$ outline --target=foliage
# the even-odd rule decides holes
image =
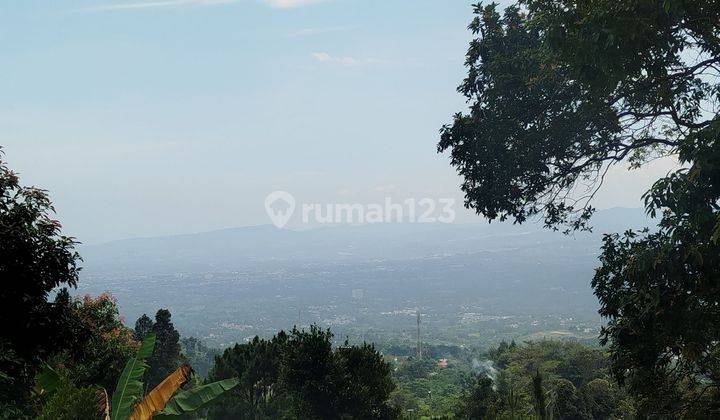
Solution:
[[[237,418],[260,416],[268,417],[279,413],[287,398],[283,393],[278,393],[280,369],[282,361],[282,355],[288,339],[287,334],[281,331],[270,340],[263,340],[256,337],[250,342],[245,344],[239,344],[227,349],[215,359],[215,363],[208,376],[208,381],[216,381],[236,377],[240,378],[240,384],[227,395],[221,398],[222,402],[210,409],[213,418]]]
[[[543,380],[542,375],[537,369],[535,374],[532,378],[532,390],[534,410],[537,417],[543,420],[547,419],[547,408],[545,396],[545,391],[543,385]]]
[[[157,339],[156,345],[153,353],[148,362],[149,368],[145,377],[145,383],[148,388],[153,388],[176,369],[181,364],[180,355],[180,335],[171,321],[171,315],[168,309],[161,309],[157,311],[152,329]],[[147,322],[141,317],[136,324]]]
[[[190,383],[193,371],[189,365],[184,364],[162,380],[152,391],[143,397],[143,384],[141,380],[148,366],[144,362],[154,354],[156,338],[154,333],[150,333],[143,340],[136,356],[130,359],[123,370],[112,398],[110,420],[149,420],[155,416],[162,418],[175,417],[198,410],[216,398],[237,385],[238,379],[234,378],[193,387],[177,393],[182,386]]]
[[[56,349],[64,347],[71,339],[65,333],[61,320],[60,308],[47,298],[51,291],[64,285],[72,287],[76,285],[79,269],[77,265],[79,257],[75,250],[76,241],[70,237],[62,235],[60,223],[52,218],[54,210],[46,191],[33,187],[24,187],[20,185],[18,176],[7,168],[0,149],[0,277],[8,282],[0,290],[0,323],[3,329],[0,345],[3,355],[0,359],[0,407],[5,411],[13,410],[23,404],[29,394],[35,372],[42,360],[51,355]]]
[[[153,331],[154,323],[145,313],[139,318],[138,318],[135,324],[135,327],[133,331],[133,338],[137,340],[141,340],[145,336]]]
[[[468,207],[489,218],[510,218],[519,222],[541,214],[549,227],[569,223],[571,228],[583,228],[593,210],[590,201],[608,166],[628,159],[636,166],[656,156],[675,152],[688,133],[708,128],[715,114],[702,111],[717,99],[718,91],[716,83],[719,44],[717,32],[720,8],[712,1],[692,1],[574,2],[566,0],[524,0],[520,6],[511,6],[501,15],[493,5],[475,5],[475,17],[469,27],[478,38],[471,40],[466,59],[468,75],[458,89],[469,100],[469,114],[456,114],[452,123],[442,128],[438,151],[450,150],[452,164],[464,179],[462,186]]]
[[[130,418],[131,420],[140,419],[148,419],[165,408],[168,402],[181,387],[190,381],[193,371],[189,365],[183,364],[155,387],[138,403],[134,405]]]
[[[404,360],[400,359],[396,361],[393,376],[397,384],[398,390],[393,397],[393,405],[403,413],[431,417],[446,417],[458,413],[470,412],[473,408],[466,406],[474,402],[468,400],[473,379],[470,371],[471,365],[467,363],[460,363],[460,359],[453,359],[448,368],[438,368],[437,360],[426,357],[421,359],[409,358]],[[438,356],[448,356],[452,354],[460,354],[459,349],[454,349]]]
[[[135,404],[141,402],[143,395],[143,387],[142,378],[148,366],[144,361],[152,355],[156,339],[154,334],[148,334],[143,340],[136,356],[129,359],[126,364],[121,374],[112,396],[111,407],[111,420],[125,420],[129,418]]]
[[[393,410],[389,408],[387,401],[390,393],[396,388],[390,374],[390,367],[378,353],[373,345],[365,343],[351,346],[346,341],[343,346],[336,349],[334,356],[334,362],[337,366],[339,387],[338,398],[342,413],[352,418],[389,418],[394,416]]]
[[[41,371],[38,372],[35,376],[35,380],[36,384],[33,391],[39,395],[51,395],[57,391],[62,384],[63,377],[54,369],[50,366],[46,364]]]
[[[474,382],[469,391],[464,394],[456,416],[460,418],[476,419],[493,418],[495,415],[495,408],[498,404],[497,400],[498,396],[496,391],[493,388],[493,383],[492,379],[484,375],[479,375],[474,378]]]
[[[232,378],[210,383],[182,391],[173,397],[159,414],[154,417],[158,419],[167,418],[171,418],[194,412],[202,408],[223,394],[237,386],[239,382],[239,378]]]
[[[438,149],[450,151],[451,161],[462,177],[467,206],[490,219],[512,219],[518,222],[540,215],[549,228],[585,229],[592,211],[591,201],[609,167],[620,162],[638,168],[655,157],[675,156],[683,167],[658,180],[645,196],[645,207],[650,216],[662,215],[658,230],[606,235],[600,264],[592,283],[608,323],[600,338],[610,349],[614,377],[636,397],[640,416],[695,417],[720,415],[720,290],[717,281],[720,276],[720,121],[717,117],[720,89],[720,5],[713,1],[664,0],[574,2],[566,0],[526,0],[499,13],[494,5],[475,5],[475,18],[469,27],[478,37],[471,41],[467,56],[468,75],[459,88],[470,102],[469,114],[456,114],[452,123],[443,127]],[[560,388],[569,402],[574,392],[564,381]],[[568,378],[578,393],[578,379]]]
[[[495,382],[481,376],[466,394],[463,418],[479,418],[470,413],[485,412],[485,418],[592,419],[633,418],[633,402],[613,381],[609,371],[610,360],[603,351],[574,343],[550,341],[527,342],[521,346],[503,344],[487,353],[499,370]]]
[[[288,338],[288,342],[283,350],[282,361],[280,368],[280,382],[284,388],[292,390],[295,403],[293,407],[295,414],[299,416],[304,414],[310,417],[326,418],[339,409],[337,398],[338,385],[337,380],[337,367],[334,363],[331,340],[331,333],[327,330],[323,330],[313,325],[309,331],[301,330],[293,330]]]
[[[585,405],[589,415],[593,418],[598,419],[602,419],[611,418],[615,412],[624,413],[622,412],[632,413],[632,406],[621,403],[620,407],[615,407],[614,404],[621,399],[621,392],[616,384],[608,379],[598,378],[585,383],[581,392],[585,397]]]
[[[553,388],[554,397],[553,412],[558,418],[570,420],[579,420],[589,418],[585,410],[584,402],[581,398],[572,382],[564,378],[559,378],[554,381]]]
[[[198,376],[205,378],[213,365],[215,357],[219,352],[217,349],[207,347],[202,341],[194,337],[188,337],[186,338],[181,338],[180,343],[182,356],[190,366],[191,365]]]
[[[234,377],[239,377],[239,385],[222,398],[221,402],[212,406],[209,413],[211,418],[254,418],[258,417],[329,418],[343,417],[360,418],[390,418],[395,416],[388,402],[394,384],[390,376],[390,369],[372,345],[352,346],[348,344],[333,350],[331,342],[332,333],[312,325],[309,331],[293,329],[288,335],[282,331],[269,340],[256,338],[247,344],[237,344],[217,357],[208,379],[214,381]]]
[[[94,387],[84,387],[78,388],[65,378],[60,384],[57,390],[42,408],[42,411],[36,419],[41,420],[98,420],[102,419],[101,413],[98,409],[98,388]]]
[[[427,377],[431,373],[436,371],[436,360],[428,357],[420,359],[412,358],[413,357],[407,359],[407,361],[401,365],[395,373],[395,377],[410,380]]]
[[[720,205],[720,144],[718,140],[720,125],[715,122],[702,130],[688,135],[680,148],[679,159],[690,166],[656,182],[645,197],[647,210],[652,214],[663,213],[658,232],[626,232],[622,235],[607,235],[604,241],[601,267],[593,278],[593,285],[601,303],[601,314],[611,319],[600,334],[604,343],[609,343],[613,355],[615,376],[638,396],[641,413],[694,417],[720,413],[720,285],[716,282],[720,275]]]
[[[106,389],[113,389],[126,362],[137,350],[138,342],[133,340],[130,330],[123,325],[115,298],[106,292],[94,298],[87,295],[81,298],[71,298],[65,292],[61,292],[55,300],[64,308],[62,321],[69,335],[74,338],[64,350],[50,359],[52,364],[61,365],[68,370],[68,374],[78,386],[96,385]]]

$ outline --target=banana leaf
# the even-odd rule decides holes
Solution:
[[[177,391],[181,387],[189,380],[193,371],[189,364],[184,364],[168,376],[149,393],[145,396],[141,402],[135,405],[130,416],[130,420],[150,420],[154,414],[162,410]]]
[[[51,395],[60,387],[61,381],[60,375],[49,365],[45,362],[43,369],[35,375],[35,382],[36,384],[34,388],[35,393],[39,395]]]
[[[152,355],[155,345],[156,337],[154,333],[148,333],[142,340],[141,345],[137,354],[136,357],[141,360],[144,360],[148,358]]]
[[[136,356],[128,360],[121,374],[116,388],[113,394],[111,404],[111,420],[127,420],[131,414],[134,404],[142,399],[143,393],[143,387],[142,378],[147,367],[144,360],[152,354],[155,342],[155,335],[151,333],[144,338]]]
[[[239,378],[233,378],[215,382],[178,393],[175,397],[170,400],[162,411],[155,416],[154,419],[171,419],[184,414],[198,410],[219,396],[237,386],[239,382]]]

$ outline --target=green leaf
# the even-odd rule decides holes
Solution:
[[[136,357],[141,360],[144,360],[148,358],[152,355],[156,339],[155,333],[148,333],[143,339],[140,348]]]
[[[59,374],[49,365],[45,364],[44,368],[39,372],[35,375],[36,388],[36,392],[45,394],[46,395],[50,395],[56,391],[59,387],[61,382],[61,378]]]
[[[170,418],[194,411],[204,406],[222,394],[238,385],[240,379],[236,378],[232,378],[215,382],[185,391],[180,392],[168,402],[164,409],[154,417],[155,419]]]
[[[128,360],[121,374],[117,385],[112,397],[111,406],[111,420],[124,420],[128,419],[132,411],[133,405],[142,399],[144,387],[141,380],[148,366],[143,361],[152,354],[155,342],[155,335],[151,333],[146,336],[143,340],[137,355]]]
[[[143,392],[143,384],[141,380],[147,366],[143,361],[136,358],[131,358],[126,364],[122,372],[115,390],[112,397],[111,406],[111,420],[124,420],[128,419],[135,403],[141,400]]]

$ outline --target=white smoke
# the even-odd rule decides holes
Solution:
[[[498,372],[494,365],[493,361],[488,359],[481,361],[473,357],[472,364],[473,372],[479,375],[484,375],[490,379],[495,382]]]

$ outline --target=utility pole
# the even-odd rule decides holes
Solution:
[[[420,333],[421,313],[419,309],[417,311],[417,358],[420,359],[422,358],[422,354],[421,339]]]

